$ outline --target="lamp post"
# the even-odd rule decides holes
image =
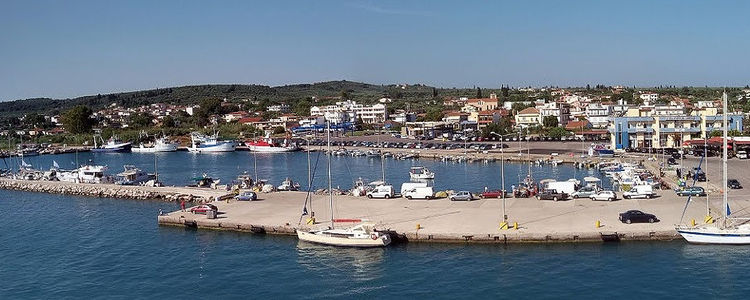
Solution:
[[[500,138],[501,158],[501,188],[502,202],[503,216],[503,220],[507,225],[508,217],[506,213],[506,196],[504,176],[504,154],[503,139],[503,135],[501,135],[495,132],[491,132],[491,134],[499,137]]]

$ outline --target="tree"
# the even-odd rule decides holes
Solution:
[[[138,113],[131,116],[130,115],[129,122],[128,122],[131,127],[137,128],[141,128],[148,127],[152,125],[152,119],[153,119],[149,114],[143,113]]]
[[[94,121],[90,117],[92,113],[91,109],[86,106],[80,105],[66,111],[62,115],[62,121],[64,126],[67,131],[71,133],[76,134],[88,133],[91,129],[93,125]]]
[[[482,98],[482,92],[480,87],[477,87],[476,99],[477,98]]]
[[[551,128],[559,126],[557,117],[553,116],[545,116],[543,119],[543,126],[546,128]]]
[[[558,138],[569,135],[568,134],[568,131],[561,127],[553,127],[547,131],[547,135],[553,138]]]
[[[436,98],[438,97],[438,93],[437,89],[433,87],[432,90],[432,98]]]
[[[168,128],[175,127],[175,120],[171,116],[167,116],[162,119],[162,127],[166,127]]]
[[[285,128],[281,126],[276,126],[278,127],[274,127],[273,132],[273,134],[278,135],[278,134],[282,134],[286,132],[286,130]]]

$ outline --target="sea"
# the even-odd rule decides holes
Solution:
[[[486,298],[553,299],[610,299],[633,298],[744,299],[750,295],[747,272],[750,268],[750,247],[690,245],[683,241],[555,244],[440,244],[408,243],[381,249],[354,249],[319,246],[297,241],[293,236],[259,235],[158,226],[156,217],[160,209],[166,211],[179,209],[176,203],[159,201],[80,197],[0,190],[0,299],[320,299]],[[242,152],[214,155],[197,155],[177,152],[158,157],[157,163],[165,181],[171,184],[183,184],[192,176],[205,171],[230,180],[238,171],[253,170],[253,154]],[[437,173],[436,186],[471,190],[498,183],[498,163],[456,164],[425,160],[411,162],[387,160],[386,177],[394,181],[408,178],[407,169],[413,163],[427,166]],[[273,182],[288,176],[304,182],[307,177],[307,153],[258,157],[258,173]],[[351,179],[359,176],[375,180],[382,173],[378,159],[333,158],[334,176],[337,184],[349,184]],[[113,167],[128,163],[147,169],[153,166],[153,155],[131,154],[89,154],[79,154],[79,160],[88,159]],[[532,166],[536,178],[566,178],[588,176],[588,171],[565,166]],[[60,165],[69,164],[70,154],[34,157],[34,163],[46,164],[55,159]],[[526,164],[506,164],[506,176],[526,175],[529,169]],[[325,166],[325,157],[321,157],[319,166]]]

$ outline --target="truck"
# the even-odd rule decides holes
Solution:
[[[407,183],[403,183],[400,190],[400,194],[403,195],[407,191],[412,190],[415,188],[420,188],[427,187],[429,183],[425,182],[405,182]]]
[[[651,185],[638,185],[631,187],[630,191],[623,192],[622,196],[625,199],[638,198],[642,198],[649,199],[655,197],[656,195]]]
[[[384,198],[386,199],[394,197],[394,190],[392,185],[380,185],[367,192],[366,196],[369,198]]]
[[[541,193],[537,194],[537,198],[540,200],[554,200],[552,201],[564,200],[568,198],[568,194],[567,194],[563,192],[559,192],[553,189],[546,189],[541,192]]]
[[[432,199],[434,196],[434,192],[432,187],[415,187],[413,188],[402,192],[402,196],[410,200],[413,199]]]

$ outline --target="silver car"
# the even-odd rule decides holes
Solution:
[[[452,201],[469,201],[473,200],[473,196],[470,192],[466,191],[460,191],[450,196],[449,199]]]
[[[578,191],[572,193],[571,196],[574,198],[588,198],[597,193],[597,189],[594,187],[588,186],[580,188]]]

